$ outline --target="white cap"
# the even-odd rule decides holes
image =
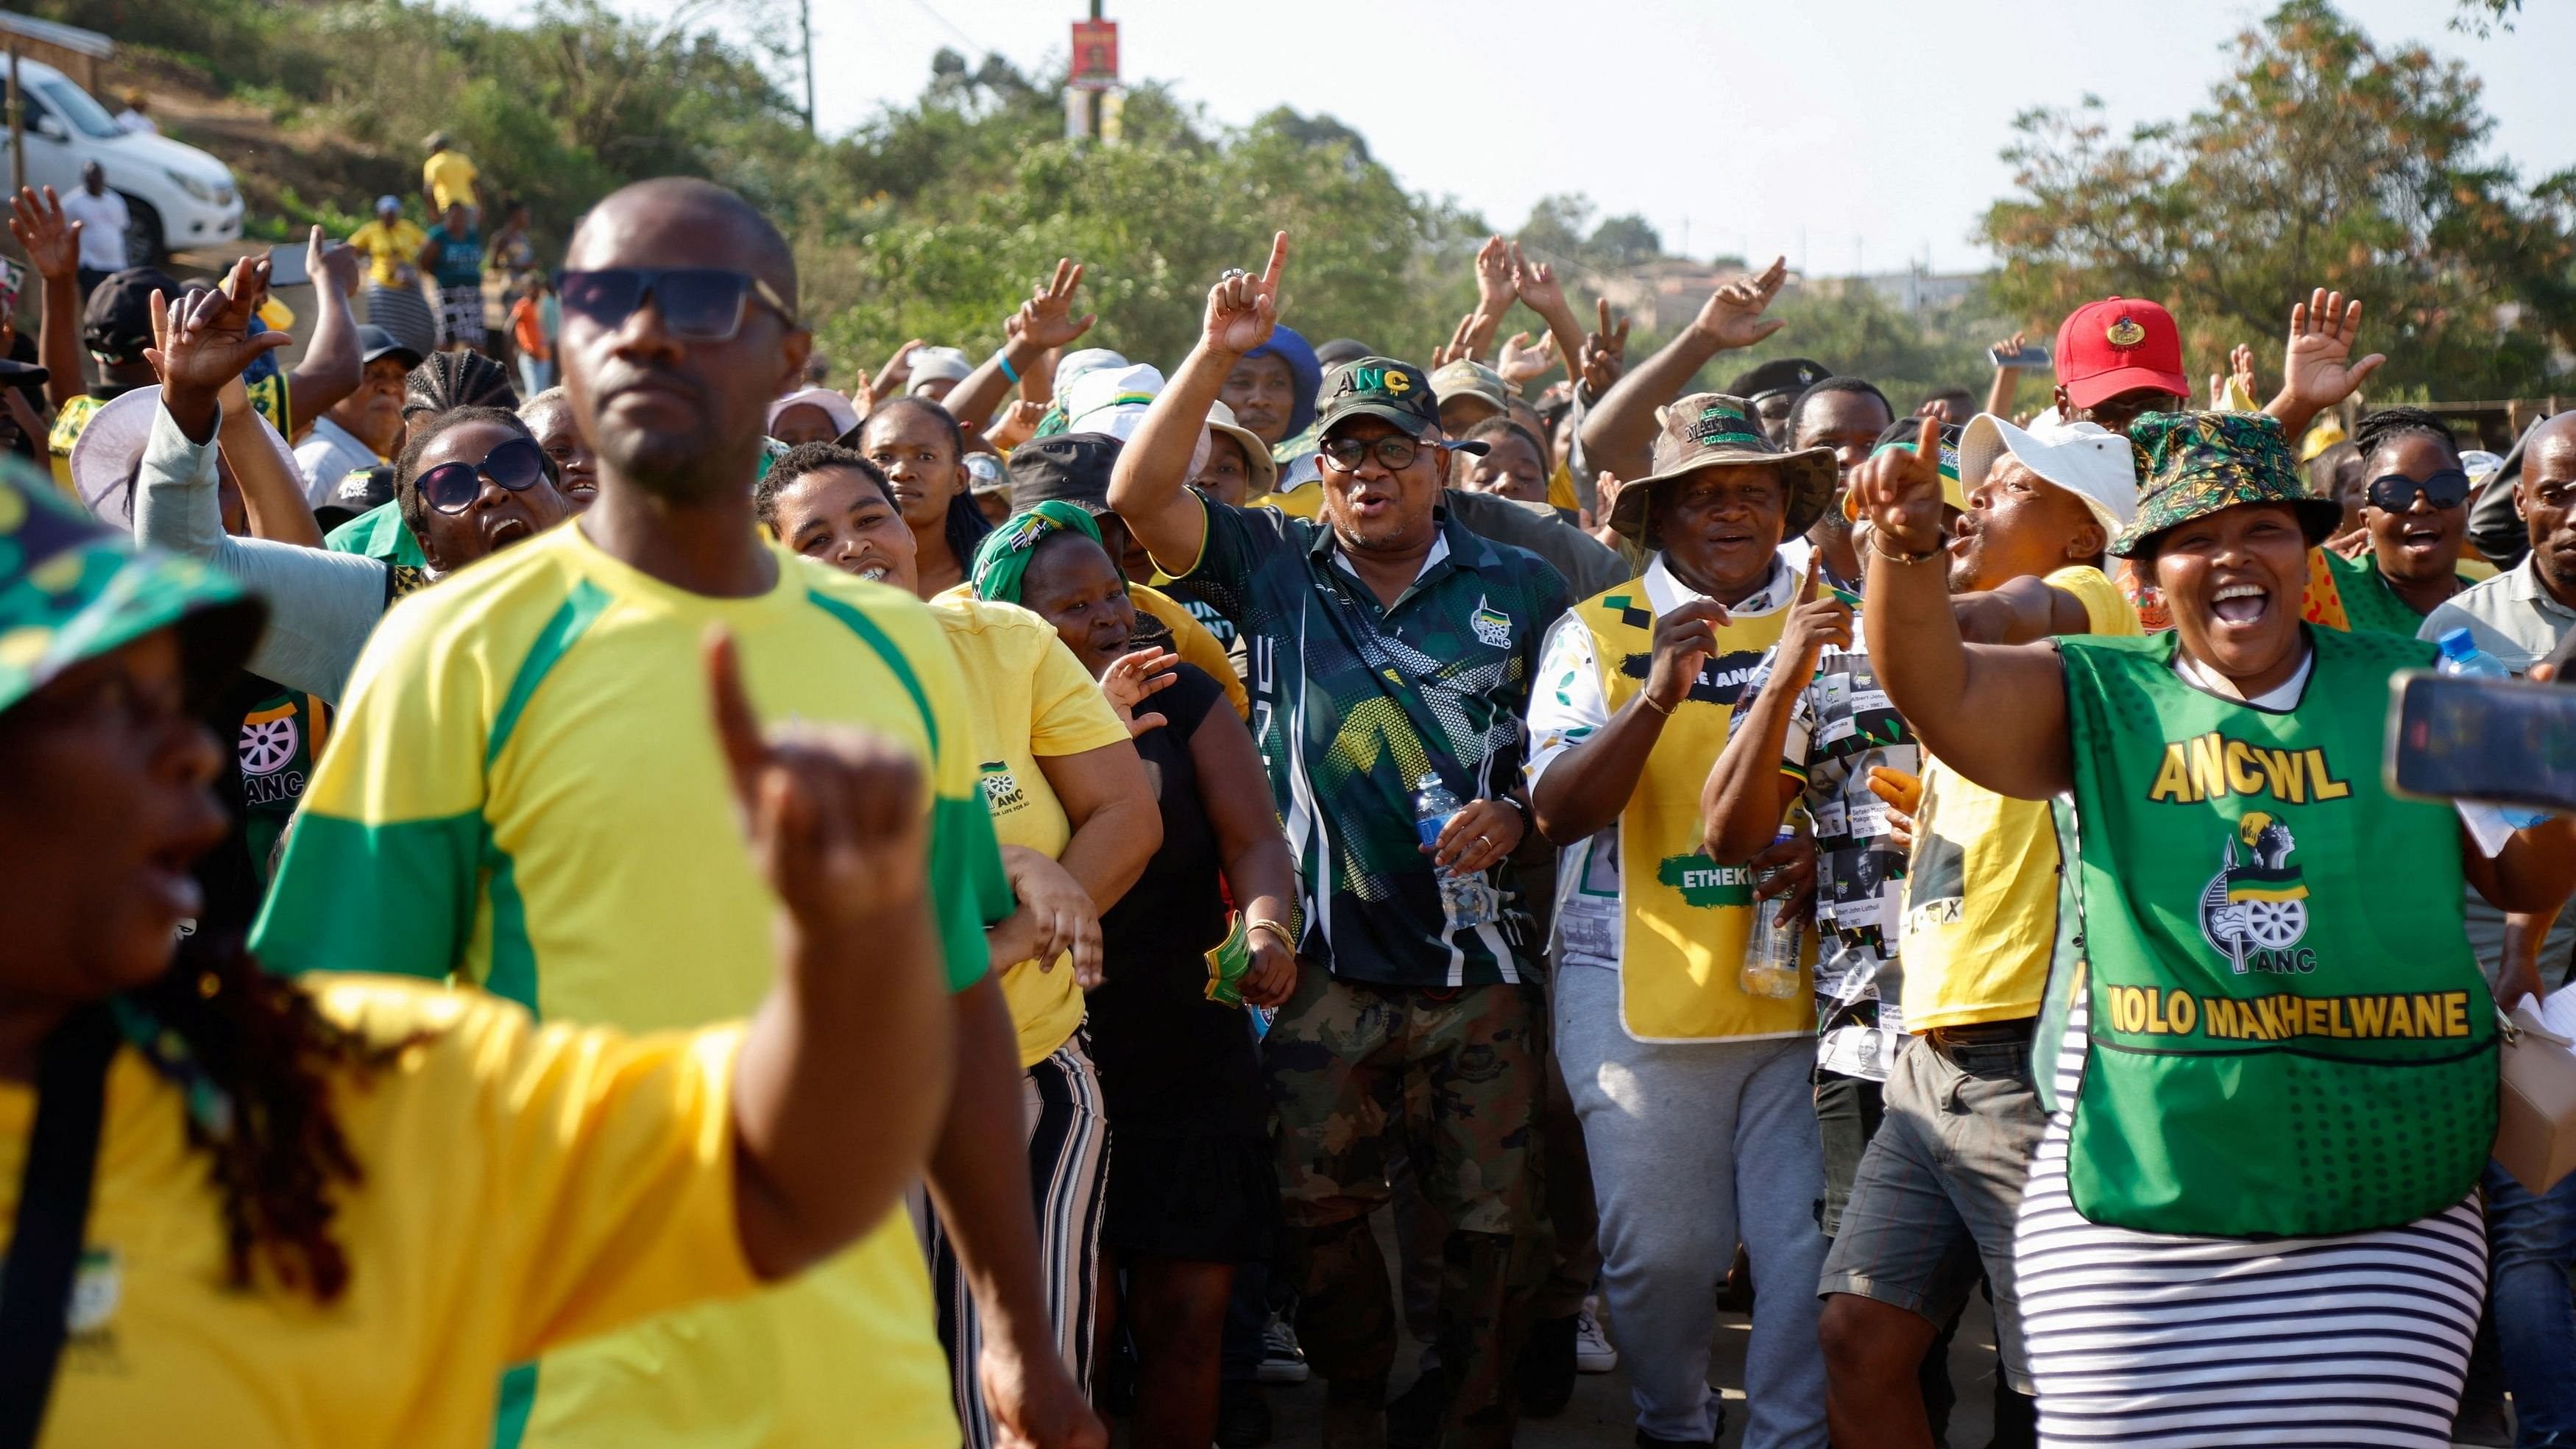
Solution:
[[[773,430],[780,415],[792,407],[811,406],[825,413],[833,423],[836,437],[846,435],[860,423],[855,406],[848,397],[828,387],[809,386],[787,394],[772,402],[765,424]]]
[[[80,501],[99,520],[123,531],[132,529],[134,496],[143,487],[137,471],[161,403],[162,389],[156,384],[133,389],[108,402],[93,414],[75,442],[68,463]],[[285,440],[263,414],[260,418],[262,435],[288,476],[302,486],[309,500],[316,491],[327,497],[329,489],[313,486]]]
[[[2133,451],[2128,438],[2091,422],[2051,423],[2025,430],[1996,415],[1981,413],[1965,425],[1957,448],[1961,489],[1970,496],[1985,482],[1996,460],[2008,454],[2042,479],[2078,496],[2088,506],[2110,535],[2117,536],[2137,514],[2137,479]]]
[[[1060,391],[1071,386],[1074,381],[1087,373],[1105,368],[1123,368],[1129,366],[1129,361],[1121,354],[1109,348],[1083,348],[1067,354],[1059,361],[1054,376],[1055,387]]]
[[[2470,481],[2472,491],[2481,488],[2503,465],[2505,460],[2489,450],[2468,449],[2460,452],[2461,469]]]
[[[910,374],[906,389],[908,393],[919,391],[924,383],[943,380],[953,382],[962,381],[973,371],[974,363],[962,349],[943,346],[926,346],[915,350],[908,358]]]
[[[1138,364],[1132,366],[1094,369],[1077,378],[1064,394],[1068,433],[1103,433],[1123,441],[1132,437],[1148,409],[1165,385],[1164,376],[1152,365]]]

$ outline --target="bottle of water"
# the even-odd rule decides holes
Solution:
[[[2500,661],[2476,646],[2470,629],[2460,627],[2445,632],[2436,640],[2442,656],[2438,667],[2443,674],[2504,679],[2513,675]],[[2529,828],[2550,819],[2549,813],[2525,808],[2491,806],[2508,826],[2517,830]]]
[[[1463,872],[1434,867],[1447,924],[1454,930],[1492,923],[1499,918],[1499,899],[1482,871]],[[1436,774],[1426,774],[1417,781],[1414,797],[1418,838],[1425,847],[1434,846],[1451,818],[1465,806]]]
[[[1752,926],[1747,936],[1740,976],[1740,988],[1750,997],[1787,1000],[1800,994],[1800,955],[1805,926],[1803,921],[1778,922],[1782,902],[1776,899],[1755,901]],[[1793,839],[1794,832],[1784,831],[1775,837],[1775,844]]]

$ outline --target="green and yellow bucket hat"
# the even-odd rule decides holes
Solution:
[[[62,498],[55,485],[15,458],[0,459],[0,712],[12,708],[66,670],[165,627],[178,628],[194,698],[203,699],[232,675],[251,651],[266,617],[264,606],[230,582],[191,560],[143,550]]]
[[[2111,542],[2109,553],[2123,558],[2135,556],[2153,538],[2183,523],[2246,504],[2277,503],[2293,505],[2311,546],[2329,536],[2341,519],[2340,505],[2309,493],[2278,421],[2266,414],[2225,411],[2144,413],[2128,429],[2140,483],[2135,519]]]

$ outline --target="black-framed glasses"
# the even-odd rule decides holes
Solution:
[[[450,515],[462,514],[481,492],[481,480],[485,478],[512,492],[522,492],[547,475],[548,462],[540,446],[530,438],[513,438],[494,447],[480,463],[450,462],[421,473],[415,484],[425,502],[436,511]]]
[[[694,341],[719,342],[733,338],[750,303],[757,302],[773,311],[792,328],[796,320],[776,291],[761,279],[742,272],[711,268],[619,268],[560,271],[555,279],[560,308],[613,331],[649,301],[658,309],[664,326],[675,336]]]
[[[1370,456],[1374,455],[1378,462],[1389,471],[1400,471],[1412,464],[1423,448],[1434,446],[1400,433],[1390,433],[1371,441],[1347,436],[1329,439],[1320,446],[1320,455],[1338,471],[1345,473],[1356,472]]]
[[[2376,508],[2393,513],[2409,512],[2419,494],[2429,500],[2436,509],[2446,510],[2460,506],[2468,496],[2470,484],[2465,472],[2455,469],[2445,469],[2419,481],[2400,475],[2386,475],[2369,482],[2366,493],[2367,501]]]

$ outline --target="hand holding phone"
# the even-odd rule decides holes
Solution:
[[[283,287],[309,284],[307,248],[304,243],[274,245],[269,251],[269,285],[272,290]]]
[[[2525,680],[2428,673],[2404,673],[2392,680],[2386,780],[2402,795],[2576,812],[2576,690]]]
[[[2019,371],[2033,371],[2046,370],[2052,367],[2051,356],[2045,344],[2029,343],[2016,350],[2000,345],[1989,350],[1990,359],[1998,368],[2009,368]]]

